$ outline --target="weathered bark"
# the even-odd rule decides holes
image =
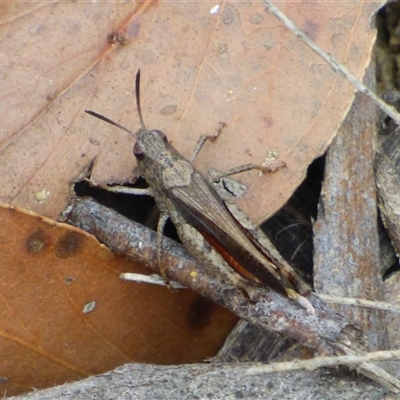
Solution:
[[[315,371],[298,371],[287,373],[277,373],[266,375],[245,376],[249,364],[202,364],[171,366],[158,366],[142,364],[127,364],[105,374],[94,376],[84,380],[11,398],[17,400],[76,400],[91,399],[112,400],[117,399],[122,400],[175,399],[247,399],[251,400],[260,399],[280,400],[323,399],[339,400],[378,399],[384,396],[385,390],[379,385],[369,380],[360,378],[343,371],[322,369]]]
[[[367,96],[358,93],[348,114],[328,151],[326,162],[325,176],[320,200],[318,218],[315,224],[315,238],[314,287],[316,292],[345,297],[353,297],[379,301],[384,299],[384,294],[379,255],[379,241],[377,225],[377,207],[373,163],[374,153],[373,146],[376,129],[376,106]],[[334,309],[358,323],[368,338],[369,350],[388,349],[388,342],[384,311],[334,305]],[[370,70],[368,77],[370,86],[372,78]]]

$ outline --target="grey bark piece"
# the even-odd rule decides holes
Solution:
[[[377,224],[377,209],[373,162],[374,155],[373,148],[375,131],[376,109],[374,103],[363,94],[358,93],[352,106],[329,150],[327,156],[325,177],[322,190],[317,221],[315,225],[315,240],[314,287],[317,292],[339,296],[361,298],[371,300],[384,300],[384,292],[379,259],[379,242]],[[383,349],[388,348],[388,340],[384,312],[352,307],[334,306],[337,311],[356,321],[367,335],[370,350]],[[367,76],[371,81],[371,70]]]
[[[397,130],[386,136],[382,135],[378,137],[377,151],[375,160],[376,172],[376,177],[380,202],[379,204],[385,226],[388,230],[392,242],[397,252],[400,251],[400,187],[400,130]]]
[[[94,376],[84,380],[16,397],[8,398],[16,400],[86,400],[91,399],[100,400],[139,400],[160,399],[183,400],[206,399],[220,400],[231,399],[243,399],[254,400],[258,399],[279,400],[326,399],[335,400],[382,399],[386,391],[377,384],[369,380],[357,378],[345,371],[335,371],[323,369],[314,372],[306,371],[299,371],[288,373],[277,373],[268,375],[246,376],[245,372],[250,364],[200,364],[173,366],[158,366],[142,364],[127,364],[108,373]]]
[[[295,348],[299,347],[299,344],[290,340],[278,335],[273,332],[268,332],[241,319],[228,336],[223,346],[218,353],[213,359],[218,362],[263,362],[270,361],[277,357],[278,358],[284,354],[284,358],[287,359],[287,350],[292,347],[294,343],[296,343]],[[292,358],[290,353],[290,360]]]

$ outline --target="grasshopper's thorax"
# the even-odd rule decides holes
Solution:
[[[194,171],[192,164],[176,151],[169,143],[164,133],[158,130],[150,130],[141,129],[136,133],[137,139],[133,151],[137,159],[139,172],[141,175],[153,189],[155,197],[157,197],[157,190],[165,191],[177,187],[186,186],[190,184],[192,175]]]

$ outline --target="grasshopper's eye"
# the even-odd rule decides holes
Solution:
[[[133,150],[133,152],[136,158],[141,159],[143,159],[145,155],[145,149],[142,143],[138,140],[135,144]]]
[[[153,132],[157,134],[164,142],[167,142],[168,140],[166,134],[159,130],[154,130]]]

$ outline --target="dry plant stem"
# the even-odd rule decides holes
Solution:
[[[133,273],[122,273],[120,276],[121,279],[138,283],[142,283],[153,284],[163,286],[168,286],[172,288],[173,289],[185,289],[185,287],[176,282],[172,281],[169,281],[168,283],[164,280],[162,276],[155,274],[149,275],[151,276],[141,274]]]
[[[180,246],[171,240],[164,239],[163,248],[163,262],[169,278],[178,282],[211,299],[232,311],[240,317],[259,327],[284,335],[314,349],[321,355],[351,355],[363,350],[359,340],[359,331],[353,324],[334,312],[318,298],[311,294],[308,299],[316,309],[315,314],[311,314],[294,302],[274,292],[249,282],[245,292],[251,293],[251,300],[239,289],[220,281],[209,273],[206,268],[200,265]],[[114,251],[120,254],[124,254],[144,264],[157,272],[156,233],[133,222],[91,200],[86,200],[74,205],[68,219],[70,223],[94,235]],[[397,392],[400,388],[400,382],[385,371],[371,364],[364,363],[356,368],[361,372],[390,390]]]
[[[347,305],[357,307],[361,307],[374,309],[386,311],[393,313],[400,313],[400,307],[394,304],[386,302],[373,301],[364,299],[335,296],[324,294],[317,294],[321,299],[328,303],[337,304]]]
[[[363,355],[338,356],[326,357],[315,357],[309,360],[298,360],[286,362],[280,362],[272,363],[251,367],[246,371],[246,374],[251,375],[255,374],[270,373],[281,371],[292,371],[301,369],[314,370],[318,368],[329,367],[333,367],[341,365],[350,365],[369,361],[373,361],[396,360],[400,359],[400,350],[391,350],[387,351],[379,351],[367,353]]]
[[[263,0],[268,12],[274,15],[291,31],[325,61],[331,66],[333,70],[341,75],[346,79],[360,92],[368,96],[378,107],[395,121],[397,125],[400,125],[400,114],[396,111],[394,107],[390,106],[381,99],[372,91],[360,81],[341,64],[330,55],[325,52],[319,47],[302,31],[274,5],[271,1]]]
[[[400,313],[400,307],[395,305],[391,303],[374,301],[364,299],[344,297],[335,296],[323,294],[318,294],[319,298],[328,303],[335,304],[347,305],[357,307],[361,307],[381,310],[386,311],[393,313]],[[151,276],[133,273],[123,273],[120,277],[124,280],[140,283],[154,284],[163,286],[167,285],[164,279],[159,275],[155,274],[151,275]],[[172,288],[177,289],[184,289],[185,287],[174,281],[170,281],[169,284]]]

